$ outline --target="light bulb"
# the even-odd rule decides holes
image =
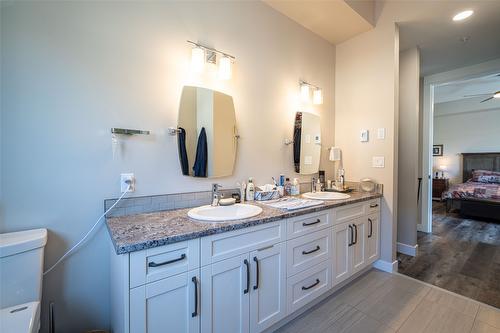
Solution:
[[[219,79],[225,80],[229,80],[231,77],[232,72],[231,71],[231,58],[226,56],[223,56],[219,61],[219,69],[218,71]]]
[[[466,10],[457,14],[453,17],[453,21],[461,21],[471,16],[474,12],[471,10]]]
[[[310,96],[310,88],[308,84],[304,83],[302,83],[300,87],[300,91],[301,99],[303,102],[309,102]]]
[[[203,49],[199,47],[194,47],[192,50],[192,55],[191,64],[193,72],[198,73],[199,73],[203,70],[205,59],[204,60],[205,54],[205,53]]]
[[[322,90],[323,89],[317,88],[313,91],[313,104],[320,105],[318,104],[323,104],[323,101]]]

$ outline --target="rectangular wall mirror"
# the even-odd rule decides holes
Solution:
[[[237,144],[237,137],[235,111],[232,97],[223,93],[204,88],[191,86],[185,86],[182,93],[179,110],[178,121],[178,150],[182,173],[187,176],[202,177],[222,177],[232,175],[236,156]]]
[[[295,172],[306,175],[316,173],[319,171],[319,167],[321,150],[321,138],[320,117],[311,113],[303,112],[297,112],[295,116],[293,147],[293,153]]]

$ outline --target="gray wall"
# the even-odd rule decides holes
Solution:
[[[325,95],[323,106],[306,108],[322,117],[323,145],[333,146],[333,106],[335,47],[259,2],[28,2],[1,2],[1,188],[2,194],[0,232],[46,227],[50,230],[45,259],[47,267],[83,236],[103,210],[103,199],[119,196],[119,173],[134,172],[137,178],[136,196],[204,190],[209,189],[211,181],[182,177],[177,159],[176,140],[165,133],[167,127],[176,125],[178,103],[183,84],[199,85],[219,90],[234,96],[237,120],[241,137],[234,176],[218,180],[226,187],[234,188],[236,181],[252,176],[260,183],[269,182],[271,176],[285,173],[293,177],[292,148],[283,146],[283,140],[292,135],[294,112],[305,107],[297,104],[298,80],[303,79],[322,87]],[[102,228],[81,249],[44,279],[42,331],[47,332],[47,301],[56,301],[57,332],[76,332],[93,328],[107,328],[109,324],[109,294],[108,248],[110,241],[106,229]],[[209,73],[197,79],[189,73],[190,49],[186,39],[199,40],[236,56],[233,79],[227,82],[218,81]],[[150,137],[133,137],[123,140],[121,151],[113,160],[110,127],[124,127],[152,130]]]
[[[419,103],[420,97],[419,93],[420,85],[419,75],[420,71],[420,57],[418,48],[413,48],[400,53],[400,59],[399,84],[400,88],[399,103],[399,131],[398,160],[398,234],[397,241],[399,246],[403,245],[414,246],[417,244],[417,232],[418,210],[417,200],[419,148]]]

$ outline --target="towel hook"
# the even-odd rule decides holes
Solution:
[[[174,136],[180,133],[181,131],[180,129],[173,127],[169,127],[168,130],[168,134],[172,135],[173,136]]]

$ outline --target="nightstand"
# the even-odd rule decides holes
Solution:
[[[432,195],[433,199],[441,200],[442,196],[442,193],[446,191],[448,189],[449,183],[449,179],[445,178],[433,178],[432,183]]]

